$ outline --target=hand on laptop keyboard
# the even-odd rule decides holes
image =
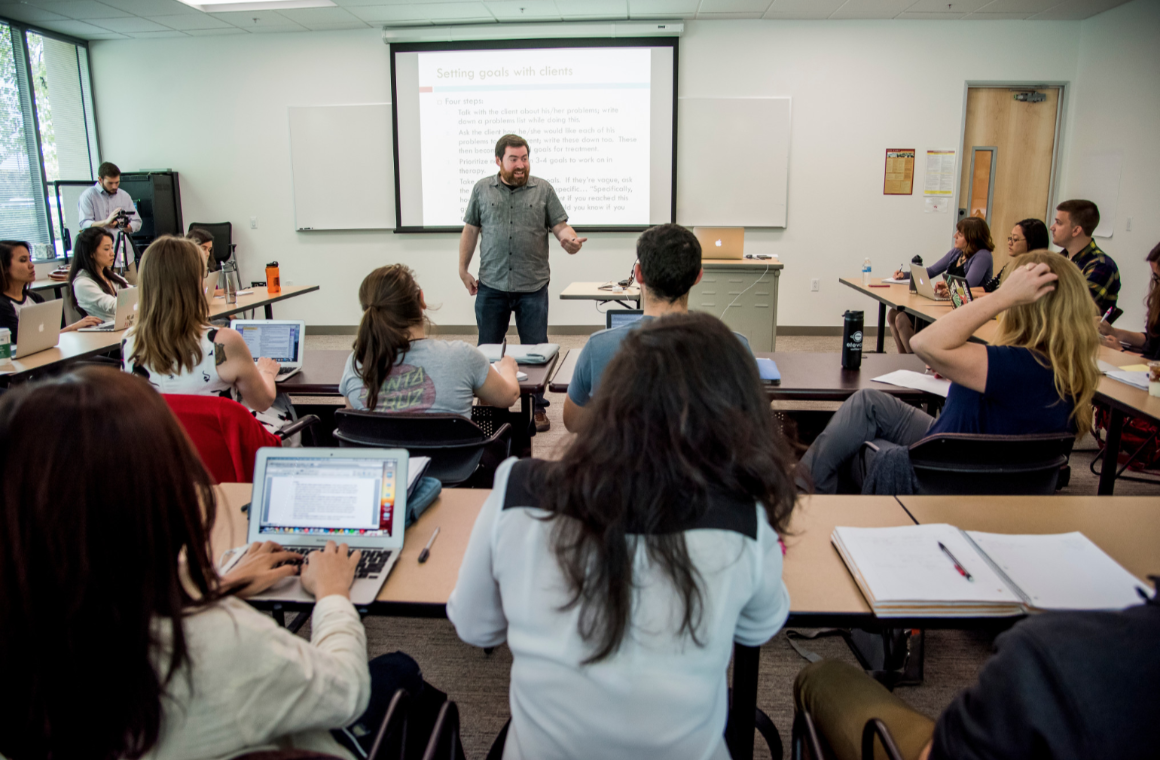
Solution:
[[[238,596],[245,598],[265,591],[283,579],[297,575],[299,571],[299,556],[292,551],[284,549],[273,541],[251,544],[245,553],[222,579],[222,585],[226,588],[238,588]]]
[[[349,598],[349,590],[355,578],[363,553],[357,550],[351,551],[345,543],[340,546],[333,541],[328,541],[325,547],[308,553],[301,570],[301,582],[304,589],[318,599],[335,594]]]

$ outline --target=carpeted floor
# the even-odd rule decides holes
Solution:
[[[366,622],[370,657],[401,649],[417,659],[428,681],[449,694],[460,706],[463,747],[469,760],[485,757],[492,741],[508,717],[508,688],[512,654],[503,646],[489,654],[460,642],[448,620],[367,617]],[[991,649],[992,637],[983,633],[939,630],[926,632],[925,680],[921,686],[899,688],[896,693],[918,710],[935,718],[961,689],[971,684]],[[790,729],[792,725],[792,679],[807,662],[790,647],[783,631],[762,649],[758,703],[779,728],[788,757]],[[558,458],[570,439],[562,424],[563,394],[549,394],[552,429],[533,438],[533,449],[536,457]],[[1063,494],[1096,494],[1098,479],[1087,468],[1097,452],[1090,437],[1081,441],[1072,457],[1072,481]],[[840,351],[840,337],[778,336],[778,351]],[[804,642],[805,647],[823,656],[857,663],[841,638],[834,637]],[[350,348],[353,336],[308,336],[309,349]],[[1118,495],[1160,495],[1160,486],[1121,481],[1115,490]],[[550,339],[566,349],[580,349],[588,336],[550,335]],[[836,408],[837,404],[777,404],[777,408]],[[755,757],[763,759],[771,757],[758,736]],[[475,336],[440,334],[438,338],[475,341]],[[309,625],[301,633],[308,636]]]

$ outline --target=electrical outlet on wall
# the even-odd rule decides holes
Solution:
[[[811,280],[811,291],[816,292],[820,291],[820,278],[815,278]]]
[[[250,216],[250,229],[258,229],[258,218],[255,216]]]

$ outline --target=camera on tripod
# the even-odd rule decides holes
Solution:
[[[123,209],[118,209],[115,214],[112,221],[114,226],[123,229],[127,228],[131,221],[131,217],[129,213]]]

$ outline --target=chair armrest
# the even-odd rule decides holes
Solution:
[[[902,760],[902,756],[895,743],[892,736],[887,727],[880,719],[872,718],[865,724],[862,735],[862,760],[873,760],[875,756],[874,747],[874,740],[876,736],[880,739],[886,755],[889,760]]]
[[[280,440],[285,440],[304,429],[320,422],[320,418],[316,415],[311,414],[300,418],[294,422],[277,431],[275,434]]]

